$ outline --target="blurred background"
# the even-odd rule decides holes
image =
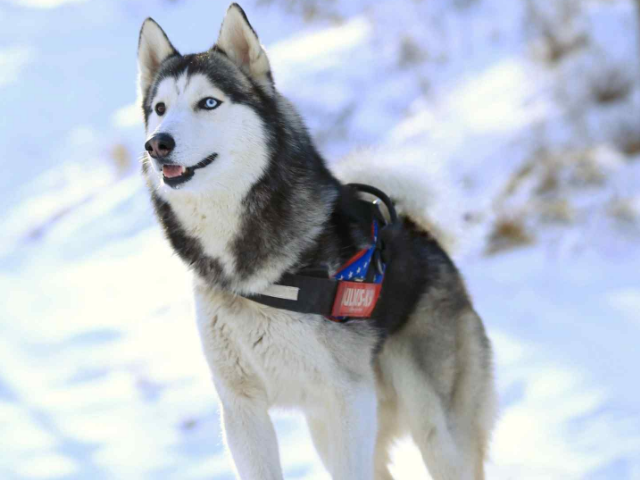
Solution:
[[[321,149],[331,163],[356,148],[374,145],[396,148],[399,155],[424,156],[425,172],[436,167],[449,181],[437,187],[441,221],[456,225],[460,246],[455,256],[494,344],[501,409],[491,449],[488,479],[640,479],[640,120],[640,7],[632,0],[308,0],[245,0],[241,3],[270,55],[277,86],[299,107]],[[201,351],[191,310],[188,274],[162,238],[138,172],[144,137],[135,95],[137,37],[143,18],[154,16],[181,52],[202,51],[214,43],[228,2],[207,0],[1,0],[0,5],[0,233],[0,479],[233,479],[232,466],[222,447],[215,395]],[[283,465],[288,479],[326,479],[300,418],[287,412],[276,415]],[[413,446],[401,442],[393,462],[398,479],[428,478]]]

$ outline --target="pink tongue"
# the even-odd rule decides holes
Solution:
[[[162,167],[163,171],[163,175],[168,178],[172,178],[180,176],[183,172],[183,168],[182,166],[172,165],[165,165]]]

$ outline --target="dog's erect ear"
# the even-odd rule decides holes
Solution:
[[[269,63],[266,53],[260,43],[257,35],[251,26],[243,9],[237,4],[233,2],[228,9],[222,24],[216,46],[225,52],[232,61],[255,81],[269,92],[273,92],[273,80]]]
[[[151,84],[160,66],[164,60],[171,56],[179,54],[173,46],[160,26],[152,18],[147,18],[142,25],[139,37],[138,52],[138,84],[140,93],[144,94]]]

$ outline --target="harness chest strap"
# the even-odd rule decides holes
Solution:
[[[382,283],[342,281],[329,278],[319,278],[310,276],[285,274],[278,284],[270,286],[262,294],[246,296],[248,298],[259,303],[276,308],[302,313],[322,315],[332,320],[340,321],[342,317],[369,318],[374,309],[381,291]]]

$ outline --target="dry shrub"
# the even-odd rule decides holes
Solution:
[[[121,144],[115,144],[110,151],[110,158],[113,160],[118,176],[123,176],[126,172],[130,170],[132,163],[132,157],[129,151],[125,145]]]
[[[462,10],[471,7],[473,4],[478,3],[478,0],[453,0],[453,4],[458,8]]]
[[[590,75],[589,86],[593,98],[597,103],[604,104],[625,100],[633,89],[634,79],[627,66],[620,64],[613,64],[604,62],[601,67],[594,69]]]
[[[527,19],[530,30],[541,40],[540,49],[542,58],[550,64],[556,64],[571,53],[588,44],[588,38],[585,30],[580,25],[580,20],[583,12],[580,0],[527,0]]]
[[[402,39],[400,43],[398,65],[402,68],[413,66],[426,60],[428,56],[425,50],[410,36],[406,35]]]
[[[627,123],[621,127],[615,135],[614,142],[617,148],[626,155],[630,157],[633,157],[640,154],[640,121],[637,121],[632,124]]]
[[[606,181],[608,175],[599,156],[603,154],[599,149],[589,149],[582,152],[578,152],[570,156],[568,164],[569,174],[568,181],[571,186],[578,187],[590,187],[603,185]]]
[[[514,194],[525,180],[530,177],[534,170],[535,166],[534,158],[545,154],[540,150],[535,153],[532,159],[525,162],[509,179],[501,197],[506,198]]]
[[[560,224],[567,224],[572,222],[575,217],[575,212],[570,202],[565,199],[551,199],[546,201],[541,202],[539,206],[540,215],[540,219],[545,222]]]
[[[550,161],[549,160],[541,162],[541,165],[543,172],[540,177],[536,190],[536,194],[543,195],[552,194],[558,190],[560,185],[559,172],[560,168],[558,162]],[[552,157],[543,157],[546,159],[552,159]]]
[[[552,64],[560,62],[565,57],[571,53],[587,45],[587,39],[586,35],[576,36],[563,41],[560,39],[563,37],[557,37],[547,33],[544,37],[545,39],[543,52],[543,56],[547,62]]]
[[[592,148],[583,150],[547,153],[532,160],[537,163],[534,174],[537,178],[537,185],[535,193],[541,197],[563,198],[570,189],[588,188],[603,185],[608,178],[607,164],[603,159],[606,152],[599,148]]]
[[[527,229],[522,219],[505,217],[497,220],[489,237],[486,252],[487,255],[492,255],[504,251],[532,244],[534,240],[533,236]]]
[[[640,154],[640,136],[634,136],[632,137],[626,137],[622,139],[620,147],[623,152],[630,157],[634,157]]]
[[[542,149],[536,150],[508,180],[502,192],[497,198],[495,206],[501,213],[507,208],[512,210],[514,198],[516,202],[543,200],[563,201],[571,191],[603,185],[606,181],[609,174],[608,168],[612,168],[607,162],[613,161],[606,158],[607,151],[597,148],[582,150],[564,150],[553,152]],[[534,210],[538,208],[537,203]]]
[[[610,216],[622,223],[627,224],[637,224],[640,220],[640,212],[636,201],[632,198],[616,198],[610,202],[607,208],[607,211]]]
[[[584,217],[584,213],[595,206],[592,202],[585,205],[584,199],[589,197],[592,190],[584,191],[588,189],[601,188],[608,180],[610,174],[616,171],[620,164],[620,155],[613,149],[604,146],[585,149],[552,151],[542,148],[534,152],[508,180],[493,206],[498,218],[488,236],[486,254],[494,254],[514,248],[528,245],[534,242],[533,232],[547,224],[563,227],[576,223]]]
[[[256,4],[259,6],[267,6],[276,5],[286,12],[298,15],[307,22],[326,19],[335,23],[340,23],[344,20],[340,14],[336,12],[336,8],[337,4],[335,0],[307,0],[303,1],[295,0],[258,0]]]

